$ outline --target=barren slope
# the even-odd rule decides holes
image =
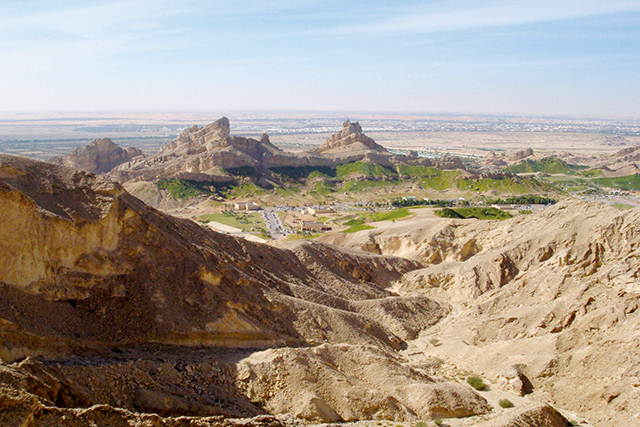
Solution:
[[[459,416],[486,413],[492,408],[471,387],[412,371],[395,352],[407,346],[405,342],[444,318],[451,308],[421,295],[402,297],[389,289],[397,279],[423,265],[399,258],[343,251],[320,243],[300,242],[285,250],[214,233],[193,223],[162,214],[126,193],[121,186],[84,172],[13,156],[0,156],[0,256],[0,344],[0,424],[64,425],[141,425],[223,425],[226,420],[201,418],[215,415],[242,416],[290,411],[307,420],[387,419],[408,420],[436,415]],[[189,415],[179,424],[166,416]],[[365,356],[369,367],[359,372]],[[307,396],[292,402],[287,396]],[[269,417],[264,424],[280,425]],[[266,352],[254,354],[253,347]]]
[[[640,290],[640,210],[620,211],[607,206],[574,200],[561,203],[535,215],[522,216],[502,222],[469,220],[409,220],[349,235],[336,235],[324,238],[339,244],[385,254],[397,254],[429,264],[426,268],[407,273],[395,290],[401,294],[417,293],[452,305],[451,315],[422,334],[422,339],[409,344],[412,353],[442,358],[470,371],[482,372],[497,383],[500,371],[519,364],[534,385],[534,395],[587,416],[599,425],[636,425],[635,414],[640,413],[640,399],[636,390],[640,371],[640,352],[636,343],[640,321],[638,310]],[[440,339],[441,346],[429,346],[428,339]]]

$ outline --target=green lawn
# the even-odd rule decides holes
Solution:
[[[439,209],[434,212],[438,216],[446,218],[455,218],[462,219],[475,218],[483,220],[503,220],[512,218],[512,215],[499,209],[491,207],[487,208],[471,207],[463,207],[461,208],[449,208]]]
[[[402,218],[411,215],[411,213],[408,209],[404,208],[400,208],[393,211],[387,212],[380,212],[369,216],[368,218],[373,222],[385,221],[390,220],[394,220]]]
[[[230,213],[227,212],[219,214],[208,214],[200,216],[200,221],[203,223],[208,223],[212,221],[231,226],[240,229],[245,232],[253,232],[266,234],[266,230],[264,220],[262,214],[257,212],[247,213]]]

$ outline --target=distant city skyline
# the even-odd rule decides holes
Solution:
[[[541,115],[640,118],[640,0],[492,1],[354,1],[350,2],[299,0],[212,2],[155,0],[101,1],[3,1],[0,8],[0,111],[346,111],[378,113]]]

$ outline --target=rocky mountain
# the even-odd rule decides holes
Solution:
[[[607,157],[591,162],[592,169],[597,169],[602,171],[602,176],[607,177],[625,176],[640,173],[640,146],[632,146],[623,149]]]
[[[176,178],[205,182],[229,181],[234,179],[230,171],[239,168],[251,168],[267,179],[275,179],[268,171],[273,168],[334,167],[338,165],[358,161],[363,161],[390,166],[400,163],[457,168],[462,168],[462,162],[457,158],[448,158],[442,161],[414,156],[394,155],[365,135],[358,123],[345,122],[342,130],[331,137],[318,149],[305,152],[286,152],[271,144],[267,135],[262,135],[259,140],[231,135],[229,120],[224,117],[201,128],[194,126],[183,131],[177,139],[163,146],[157,155],[145,158],[136,159],[120,166],[111,172],[110,177],[118,182],[139,181],[151,181],[159,179]]]
[[[97,173],[105,173],[111,171],[114,167],[138,157],[144,157],[143,153],[137,148],[131,147],[123,149],[108,138],[94,139],[88,146],[77,148],[69,154],[63,157],[56,156],[48,158],[48,161],[54,163],[81,170]]]
[[[507,366],[515,366],[531,381],[534,396],[563,408],[580,412],[598,426],[637,425],[634,415],[640,410],[640,401],[635,384],[640,373],[637,361],[640,356],[634,333],[640,327],[638,274],[640,267],[640,210],[621,211],[602,204],[570,200],[546,209],[539,214],[522,216],[501,222],[470,220],[445,220],[418,216],[412,220],[388,223],[377,229],[350,234],[337,233],[323,238],[326,242],[379,254],[392,254],[422,262],[427,267],[405,274],[394,290],[401,294],[416,292],[437,301],[449,303],[455,316],[449,316],[425,333],[422,345],[417,340],[410,345],[409,352],[442,359],[475,372],[481,372],[497,384],[508,385],[504,372]],[[427,344],[430,339],[438,339],[438,347]],[[525,392],[521,381],[518,389]]]
[[[378,144],[371,138],[366,136],[362,131],[362,129],[358,122],[352,123],[347,119],[343,124],[343,129],[333,135],[321,146],[313,151],[323,153],[338,153],[348,151],[356,152],[366,150],[370,150],[382,152],[388,152],[385,148]]]
[[[212,232],[194,223],[162,214],[128,194],[121,186],[96,175],[30,159],[4,155],[0,157],[0,303],[0,425],[8,425],[163,425],[233,425],[227,418],[264,416],[244,423],[279,426],[285,421],[265,415],[287,412],[300,419],[314,422],[371,419],[404,420],[462,417],[484,414],[504,415],[496,404],[433,363],[415,365],[398,351],[449,316],[452,305],[414,292],[400,295],[391,288],[404,276],[425,266],[419,261],[350,251],[315,242],[293,242],[284,250]],[[539,425],[557,426],[562,417],[550,408],[523,403],[518,413],[540,418],[550,410],[556,419]]]

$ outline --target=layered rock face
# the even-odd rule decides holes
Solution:
[[[2,155],[0,161],[0,297],[0,422],[10,425],[85,425],[92,422],[100,425],[232,425],[215,415],[248,417],[263,413],[293,412],[302,419],[320,421],[372,418],[406,420],[429,416],[464,416],[488,412],[491,406],[470,387],[410,370],[394,352],[447,315],[450,306],[420,295],[401,296],[389,288],[404,275],[423,266],[419,262],[393,257],[341,251],[324,243],[298,242],[283,250],[214,233],[194,223],[164,215],[126,193],[120,185],[88,173],[28,159]],[[378,371],[402,383],[401,390],[385,381],[372,383]],[[362,355],[367,355],[367,371],[351,369],[362,362]],[[341,397],[333,397],[345,380],[350,386]],[[267,416],[263,423],[277,427],[283,422]],[[290,396],[306,396],[292,408]],[[177,424],[166,416],[189,416]],[[282,375],[286,382],[274,388]],[[256,354],[253,347],[267,352]],[[322,381],[331,376],[331,385]]]
[[[288,153],[271,144],[267,135],[262,135],[259,140],[230,135],[230,126],[228,118],[224,117],[201,128],[194,126],[183,131],[177,139],[163,146],[156,156],[130,162],[114,170],[110,175],[113,179],[123,182],[135,179],[147,181],[165,178],[178,178],[199,181],[227,181],[234,179],[225,170],[237,168],[248,167],[265,170],[271,167],[288,166],[325,166],[331,164],[330,160],[317,155]]]
[[[66,156],[62,157],[52,157],[47,160],[50,162],[85,171],[97,173],[105,173],[110,171],[117,166],[138,157],[144,157],[142,152],[138,148],[132,147],[123,149],[108,138],[94,139],[89,145],[82,147],[76,149]]]
[[[534,393],[565,408],[571,408],[589,416],[597,426],[627,425],[640,408],[640,400],[634,386],[640,373],[637,362],[640,352],[635,342],[635,332],[640,326],[640,291],[638,277],[640,264],[640,210],[621,211],[605,205],[572,200],[560,203],[537,214],[522,216],[501,222],[490,221],[426,219],[387,224],[379,229],[325,237],[325,241],[382,254],[394,254],[421,261],[427,267],[405,274],[397,289],[399,293],[418,292],[435,300],[449,302],[457,316],[448,317],[429,330],[428,336],[437,337],[442,345],[424,349],[426,353],[486,375],[510,391],[520,379],[519,394],[524,392],[523,379],[504,374],[513,365],[531,382]]]
[[[342,130],[331,137],[318,149],[306,152],[294,153],[283,151],[272,144],[266,134],[262,135],[259,140],[231,135],[229,120],[224,117],[201,128],[194,126],[183,131],[177,139],[163,146],[156,156],[135,159],[114,169],[110,174],[110,178],[119,182],[138,181],[153,181],[159,179],[175,178],[214,182],[229,181],[234,179],[227,171],[237,168],[246,167],[254,168],[261,174],[269,176],[269,168],[286,167],[334,167],[338,165],[358,161],[363,161],[390,166],[402,163],[447,168],[445,169],[463,168],[460,158],[446,157],[439,159],[422,158],[414,156],[394,155],[365,135],[358,123],[345,122]]]
[[[315,151],[321,153],[339,152],[348,150],[352,151],[373,150],[373,151],[388,152],[385,148],[378,144],[371,138],[367,137],[362,131],[362,129],[358,122],[352,123],[347,119],[343,124],[343,129],[329,138],[327,140],[322,146],[318,147]]]

